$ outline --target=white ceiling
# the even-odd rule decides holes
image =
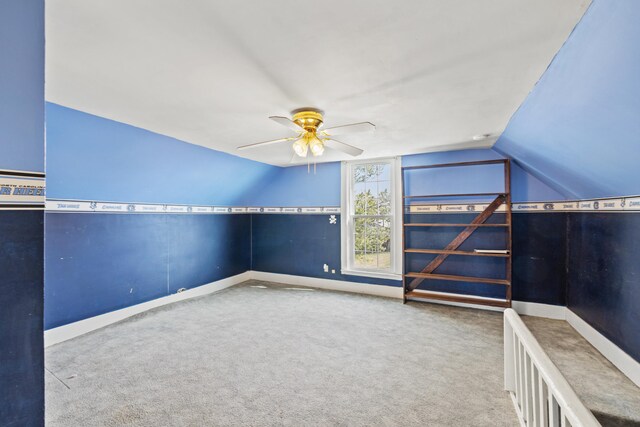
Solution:
[[[266,118],[271,115],[284,115],[298,107],[311,106],[323,109],[327,126],[368,120],[378,126],[375,134],[345,136],[342,140],[364,149],[364,158],[493,145],[495,138],[471,142],[472,135],[501,132],[587,8],[588,0],[403,0],[330,0],[310,2],[288,0],[250,1],[197,0],[48,0],[46,4],[47,100],[214,149],[273,164],[288,166],[292,152],[289,143],[238,152],[235,147],[288,135],[288,130]],[[322,160],[337,160],[349,157],[328,150]]]

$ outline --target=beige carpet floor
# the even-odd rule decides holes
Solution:
[[[46,426],[476,426],[518,426],[518,421],[502,380],[502,318],[500,313],[421,303],[403,304],[397,300],[320,290],[307,290],[264,282],[249,282],[211,295],[182,302],[154,310],[46,349]]]

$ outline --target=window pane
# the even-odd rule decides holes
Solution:
[[[391,198],[390,165],[382,163],[374,163],[354,167],[353,172],[354,176],[353,193],[353,211],[355,215],[390,215],[391,211]]]
[[[377,182],[366,182],[366,191],[367,195],[366,204],[366,215],[378,215],[378,203],[377,199],[378,195],[377,188]]]
[[[371,245],[371,233],[372,231],[371,226],[372,220],[368,218],[356,218],[354,221],[355,233],[354,238],[355,262],[355,266],[359,268],[368,268],[367,265],[370,255]]]
[[[378,269],[391,269],[391,222],[390,217],[379,220],[378,231],[378,245],[379,243],[378,252]]]
[[[354,184],[354,193],[353,191],[354,197],[353,196],[354,204],[354,215],[362,215],[366,213],[366,199],[367,199],[365,187],[366,184],[363,181],[358,183]]]
[[[354,250],[357,252],[366,253],[367,249],[367,244],[371,242],[367,239],[369,239],[371,230],[369,230],[371,223],[371,219],[367,218],[355,218],[354,223],[355,232],[354,235]],[[370,244],[369,247],[370,250]]]
[[[356,166],[353,170],[354,178],[354,182],[357,183],[365,182],[367,173],[367,166],[369,165],[359,165],[361,166]]]
[[[390,181],[390,165],[383,163],[371,163],[373,164],[358,165],[353,168],[353,180],[355,183],[364,182]]]
[[[390,181],[390,173],[391,165],[389,164],[380,164],[379,167],[378,180],[381,181]]]
[[[377,201],[372,194],[370,189],[368,188],[359,193],[355,194],[354,207],[354,215],[375,215],[377,210]]]
[[[377,182],[378,186],[378,195],[377,199],[378,205],[378,215],[390,215],[391,213],[390,187],[390,182],[388,181]]]
[[[362,269],[389,269],[391,265],[390,250],[391,222],[391,217],[383,218],[355,218],[354,223],[355,228],[354,243],[354,253],[355,267]]]

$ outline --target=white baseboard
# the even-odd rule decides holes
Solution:
[[[46,347],[71,339],[84,334],[109,325],[154,308],[180,301],[213,293],[235,285],[250,279],[251,277],[250,272],[245,272],[240,274],[184,291],[184,292],[173,294],[146,302],[82,320],[45,331],[44,334],[44,342]]]
[[[314,278],[301,276],[255,271],[250,271],[251,275],[251,279],[268,281],[286,284],[333,290],[403,299],[402,287],[367,284],[321,278]],[[545,304],[515,301],[513,301],[513,307],[519,314],[554,319],[565,320],[565,307]],[[424,301],[445,305],[479,309],[493,311],[504,311],[503,308],[482,305],[470,304],[424,299]]]
[[[368,284],[320,278],[316,278],[275,273],[262,272],[258,271],[250,271],[251,279],[281,283],[286,284],[341,291],[402,299],[403,295],[402,288],[393,286]]]
[[[520,315],[525,315],[560,320],[565,320],[566,314],[566,306],[560,306],[547,304],[516,301],[512,301],[512,308]]]
[[[640,387],[640,363],[634,359],[572,311],[566,308],[566,320],[572,327],[633,382]]]

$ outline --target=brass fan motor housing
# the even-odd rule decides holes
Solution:
[[[320,125],[323,123],[323,113],[321,110],[308,108],[299,109],[292,111],[292,120],[297,124],[308,132],[315,133]]]

